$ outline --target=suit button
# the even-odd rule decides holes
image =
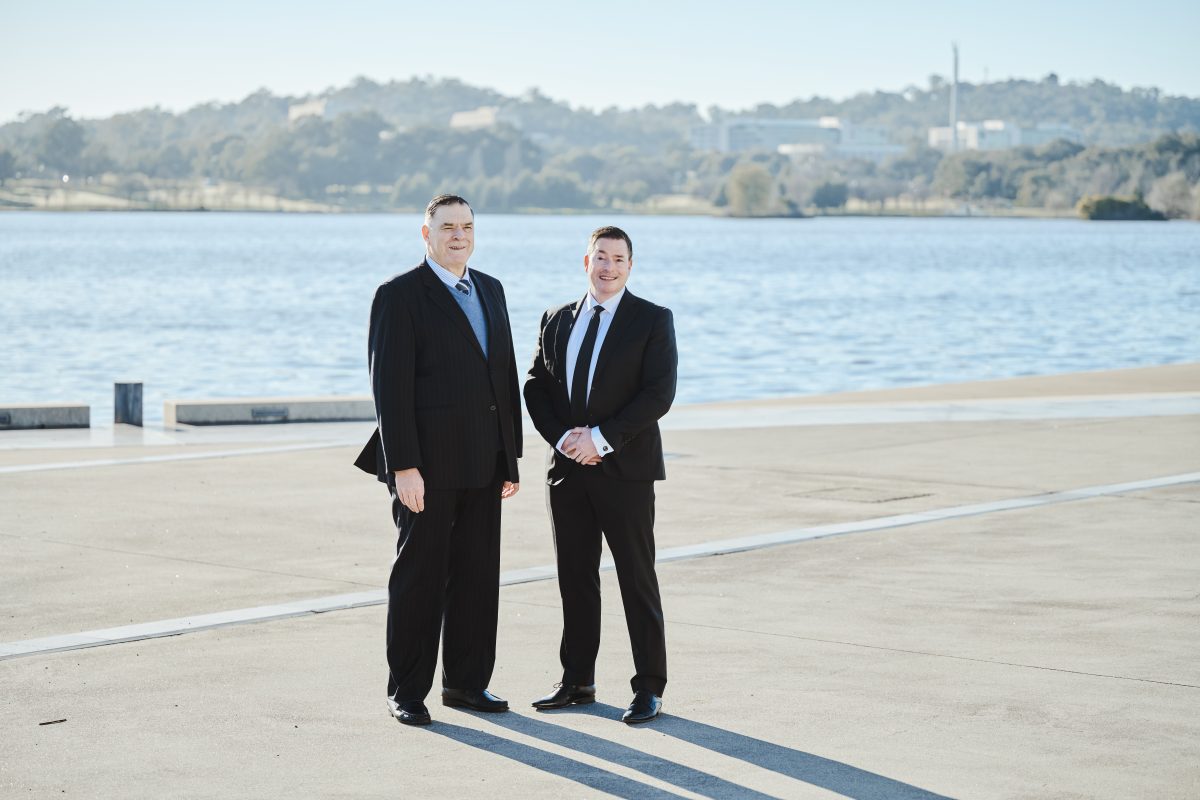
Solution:
[[[496,407],[494,404],[489,407],[490,412],[491,411],[496,411]]]

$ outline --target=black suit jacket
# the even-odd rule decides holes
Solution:
[[[579,467],[602,470],[607,476],[629,480],[665,480],[665,468],[658,420],[670,409],[676,390],[678,358],[671,310],[637,297],[626,289],[600,349],[587,406],[587,424],[597,428],[613,448],[598,467]],[[568,389],[571,378],[567,373],[567,347],[573,325],[587,297],[548,311],[542,317],[537,348],[523,388],[526,406],[536,429],[552,447],[548,461],[548,482],[555,483],[578,465],[553,447],[572,425]]]
[[[389,279],[377,289],[372,306],[368,348],[369,364],[378,426],[354,464],[384,481],[389,472],[417,467],[428,489],[482,488],[494,478],[498,451],[503,450],[509,480],[517,483],[522,442],[520,401],[511,333],[503,288],[498,280],[473,268],[469,271],[486,313],[489,345],[486,359],[465,313],[426,261],[413,269]]]

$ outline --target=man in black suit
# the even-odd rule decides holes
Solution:
[[[647,722],[658,715],[667,678],[664,621],[654,563],[654,481],[666,478],[658,420],[669,411],[676,390],[677,352],[671,311],[635,296],[625,288],[633,263],[632,242],[623,230],[609,226],[593,231],[583,263],[589,280],[589,293],[582,299],[544,313],[537,348],[524,387],[525,403],[536,429],[551,446],[547,484],[564,621],[560,652],[564,675],[556,691],[532,703],[539,710],[595,701],[594,668],[599,646],[601,613],[599,569],[602,533],[607,540],[616,568],[637,672],[630,683],[636,695],[622,718],[627,723]]]
[[[378,427],[355,463],[388,485],[399,542],[390,575],[387,630],[388,698],[390,711],[401,723],[419,725],[431,722],[424,700],[432,687],[440,635],[442,639],[442,704],[484,711],[507,711],[508,703],[487,691],[495,660],[499,578],[500,501],[517,493],[522,439],[521,407],[504,290],[498,280],[466,265],[474,248],[473,210],[462,197],[444,194],[429,202],[422,229],[427,255],[421,264],[382,283],[374,296],[369,333],[369,363]]]

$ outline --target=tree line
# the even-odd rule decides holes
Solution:
[[[769,154],[751,156],[731,165],[726,181],[713,180],[714,202],[740,215],[791,213],[807,206],[824,212],[842,209],[853,199],[862,210],[902,207],[917,212],[933,200],[965,207],[1031,209],[1069,213],[1087,198],[1112,196],[1144,199],[1148,206],[1168,218],[1200,218],[1200,137],[1195,134],[1168,134],[1148,143],[1124,147],[1085,146],[1061,140],[1041,146],[987,152],[969,151],[950,154],[919,146],[879,164],[867,161],[795,160]]]
[[[935,75],[927,88],[865,94],[839,102],[814,98],[782,106],[760,106],[747,113],[763,117],[810,117],[833,113],[860,124],[885,124],[910,143],[906,152],[882,162],[784,156],[774,152],[714,153],[691,148],[687,130],[705,120],[694,105],[676,104],[629,110],[573,109],[533,91],[516,99],[453,81],[414,80],[381,84],[364,79],[324,94],[325,114],[287,122],[288,107],[302,98],[282,98],[262,90],[235,104],[207,104],[179,114],[150,109],[100,120],[79,120],[60,107],[0,127],[0,182],[40,180],[51,186],[60,174],[93,179],[98,188],[137,204],[164,185],[215,184],[244,186],[336,209],[417,209],[434,193],[447,190],[465,194],[484,210],[563,209],[647,209],[661,195],[692,199],[697,207],[738,215],[797,214],[853,208],[918,212],[930,204],[956,203],[1064,211],[1091,195],[1141,195],[1151,207],[1171,217],[1200,217],[1200,158],[1197,154],[1200,100],[1162,96],[1154,90],[1123,90],[1101,82],[1061,85],[1056,78],[960,86],[960,107],[1028,125],[1041,121],[1064,122],[1086,132],[1090,146],[1060,141],[1037,148],[947,154],[924,146],[924,129],[944,116],[947,84]],[[481,106],[497,108],[498,125],[468,130],[447,127],[452,112]],[[732,112],[712,107],[707,119],[729,117]]]

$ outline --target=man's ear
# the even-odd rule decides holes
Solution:
[[[590,256],[586,253],[583,258],[583,264],[586,272],[590,265]]]
[[[430,229],[428,225],[423,225],[421,229],[422,239],[428,244]]]

